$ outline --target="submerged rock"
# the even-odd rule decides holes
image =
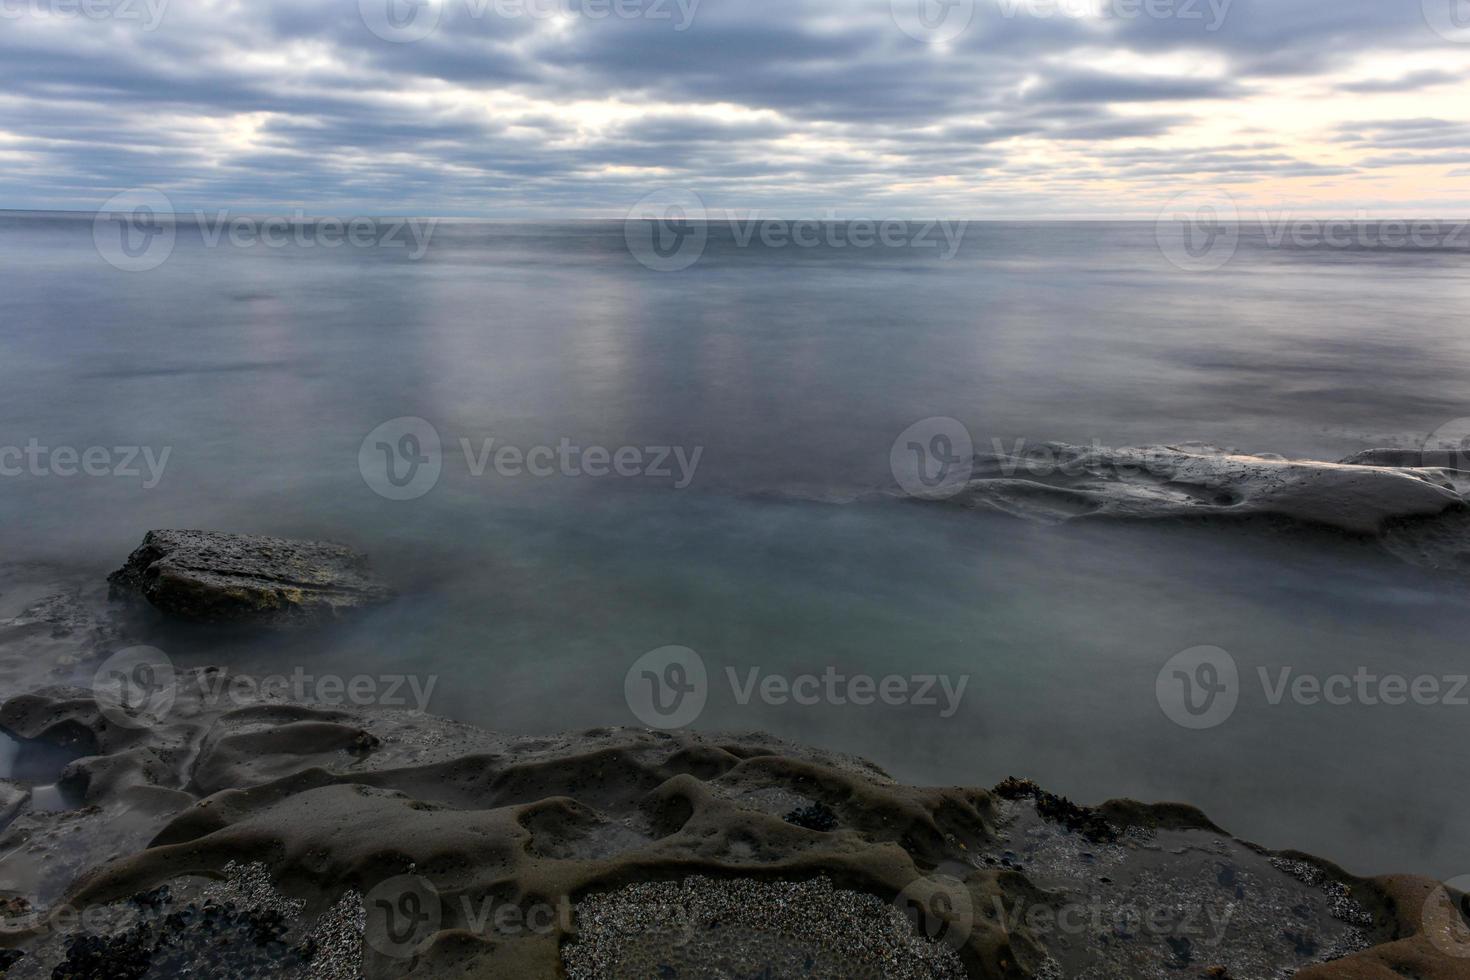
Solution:
[[[344,546],[332,543],[199,531],[163,530],[150,532],[124,567],[109,577],[114,596],[140,594],[161,611],[177,618],[204,623],[229,623],[280,628],[320,625],[358,608],[387,602],[393,591],[372,576],[366,557]]]
[[[995,454],[975,457],[972,478],[946,498],[952,503],[983,509],[995,509],[1046,523],[1098,517],[1137,519],[1272,516],[1367,536],[1379,535],[1391,520],[1433,517],[1464,506],[1470,475],[1437,466],[1388,465],[1399,458],[1372,454],[1373,466],[1356,462],[1334,463],[1226,453],[1204,447],[1086,448],[1054,443],[1036,447],[1022,455]]]

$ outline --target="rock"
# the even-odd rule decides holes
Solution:
[[[1468,457],[1466,451],[1450,450],[1423,450],[1373,449],[1356,454],[1342,461],[1346,465],[1421,468],[1439,468],[1465,471]]]
[[[1398,519],[1433,517],[1464,506],[1470,478],[1443,468],[1386,465],[1392,458],[1379,454],[1372,457],[1380,465],[1346,464],[1233,454],[1202,448],[1153,447],[1114,449],[1079,447],[1053,443],[1037,447],[1028,455],[988,455],[975,457],[974,477],[948,499],[961,506],[995,509],[1047,523],[1094,517],[1145,519],[1192,517],[1237,517],[1271,515],[1368,536],[1378,535],[1388,522]]]
[[[1456,908],[1429,880],[1360,879],[1307,855],[1273,853],[1236,840],[1188,807],[1115,800],[1093,807],[1071,804],[1026,780],[1009,780],[996,789],[905,787],[869,763],[768,737],[617,729],[531,736],[496,733],[402,709],[303,705],[256,692],[221,701],[198,669],[181,672],[176,706],[151,729],[121,730],[84,691],[57,686],[0,704],[0,729],[47,742],[85,728],[96,751],[75,763],[89,805],[73,813],[30,815],[25,837],[0,834],[0,846],[19,848],[44,872],[52,908],[101,909],[106,927],[78,940],[57,918],[10,940],[48,967],[78,953],[137,952],[147,976],[299,976],[292,952],[309,935],[319,936],[310,977],[395,977],[411,975],[623,980],[630,977],[944,978],[1194,980],[1218,964],[1228,977],[1394,978],[1458,980],[1467,961],[1442,936],[1458,926]],[[220,908],[205,925],[229,926],[252,909],[281,909],[264,930],[271,961],[236,929],[225,928],[215,959],[194,923],[177,943],[157,933],[190,904]],[[152,909],[163,885],[176,897],[171,912],[112,919],[110,905],[141,894]],[[796,798],[831,831],[817,833],[782,817]],[[201,877],[229,884],[231,897],[197,900]],[[119,976],[112,959],[87,955],[84,975]],[[366,735],[378,744],[370,760],[343,750]],[[163,793],[175,802],[138,814],[136,803]],[[325,927],[305,910],[342,909]]]
[[[0,779],[0,828],[6,827],[30,798],[30,791],[24,787],[9,780]]]
[[[331,543],[198,531],[167,530],[150,532],[122,569],[109,576],[114,598],[139,593],[163,613],[199,623],[256,625],[277,628],[307,627],[332,621],[355,609],[387,602],[394,592],[372,576],[365,557],[347,547]]]

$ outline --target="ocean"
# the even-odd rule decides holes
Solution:
[[[1195,443],[1331,461],[1374,446],[1412,447],[1470,417],[1470,249],[1451,236],[1403,246],[1376,225],[1340,244],[1275,238],[1269,226],[1244,228],[1225,256],[1208,245],[1185,249],[1150,223],[968,223],[958,240],[908,225],[887,244],[822,224],[783,237],[714,226],[686,265],[684,228],[649,255],[630,245],[624,222],[441,222],[426,242],[327,244],[318,234],[221,238],[181,224],[161,262],[114,248],[90,215],[0,214],[0,534],[6,563],[44,562],[101,579],[153,528],[196,528],[339,540],[369,553],[400,599],[313,637],[243,636],[161,626],[155,642],[180,666],[222,663],[239,672],[414,678],[430,712],[496,729],[528,733],[644,723],[632,705],[641,657],[670,646],[696,652],[707,674],[699,730],[766,731],[871,758],[902,781],[987,786],[1014,774],[1086,803],[1114,797],[1188,801],[1246,840],[1323,855],[1356,873],[1419,872],[1445,878],[1470,872],[1470,843],[1461,831],[1470,791],[1459,772],[1470,705],[1449,690],[1469,671],[1470,591],[1463,580],[1404,565],[1361,540],[1253,527],[1164,523],[1036,525],[1006,515],[861,495],[892,486],[902,433],[954,419],[980,452],[1057,442],[1114,446]],[[1226,650],[1240,669],[1239,704],[1227,720],[1204,730],[1177,725],[1160,704],[1159,675],[1177,653],[1201,646]],[[1363,674],[1440,681],[1435,703],[1272,697],[1282,679]],[[852,697],[851,678],[901,679],[910,698]],[[804,698],[808,677],[846,693]]]

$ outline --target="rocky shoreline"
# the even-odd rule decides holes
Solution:
[[[537,738],[496,733],[406,710],[308,705],[261,688],[221,697],[211,669],[179,670],[163,700],[121,705],[105,685],[76,683],[148,633],[128,606],[107,605],[99,586],[37,587],[37,569],[1,569],[0,679],[12,694],[0,707],[0,729],[44,763],[0,786],[0,959],[7,977],[271,976],[328,978],[421,976],[534,977],[611,980],[633,977],[1138,978],[1437,980],[1470,975],[1470,932],[1453,895],[1430,880],[1406,877],[1361,879],[1307,854],[1273,853],[1235,839],[1190,806],[1117,801],[1082,807],[1017,778],[990,789],[905,787],[870,763],[759,733],[720,735],[609,728]]]
[[[513,738],[406,712],[329,710],[267,700],[221,707],[183,696],[165,722],[145,730],[119,729],[85,692],[56,688],[12,699],[0,709],[0,726],[15,736],[81,751],[63,777],[81,807],[67,812],[21,813],[0,836],[2,846],[33,853],[41,898],[9,897],[10,977],[101,975],[83,969],[210,960],[210,976],[440,976],[617,978],[650,976],[997,977],[1464,977],[1454,918],[1435,935],[1434,882],[1403,878],[1360,880],[1307,855],[1269,853],[1231,838],[1190,807],[1117,801],[1084,809],[1018,780],[990,790],[902,787],[868,764],[759,735],[719,736],[608,729],[546,738]],[[192,955],[173,928],[235,934],[227,947],[202,941]]]

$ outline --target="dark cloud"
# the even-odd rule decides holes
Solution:
[[[1349,82],[1338,87],[1340,91],[1351,93],[1390,93],[1415,91],[1440,85],[1457,83],[1463,81],[1462,77],[1450,72],[1439,70],[1423,70],[1409,73],[1394,79],[1378,79]]]
[[[1028,100],[1069,103],[1109,103],[1154,102],[1227,98],[1237,93],[1239,87],[1230,80],[1149,77],[1108,74],[1099,72],[1066,72],[1055,75],[1027,93]]]

